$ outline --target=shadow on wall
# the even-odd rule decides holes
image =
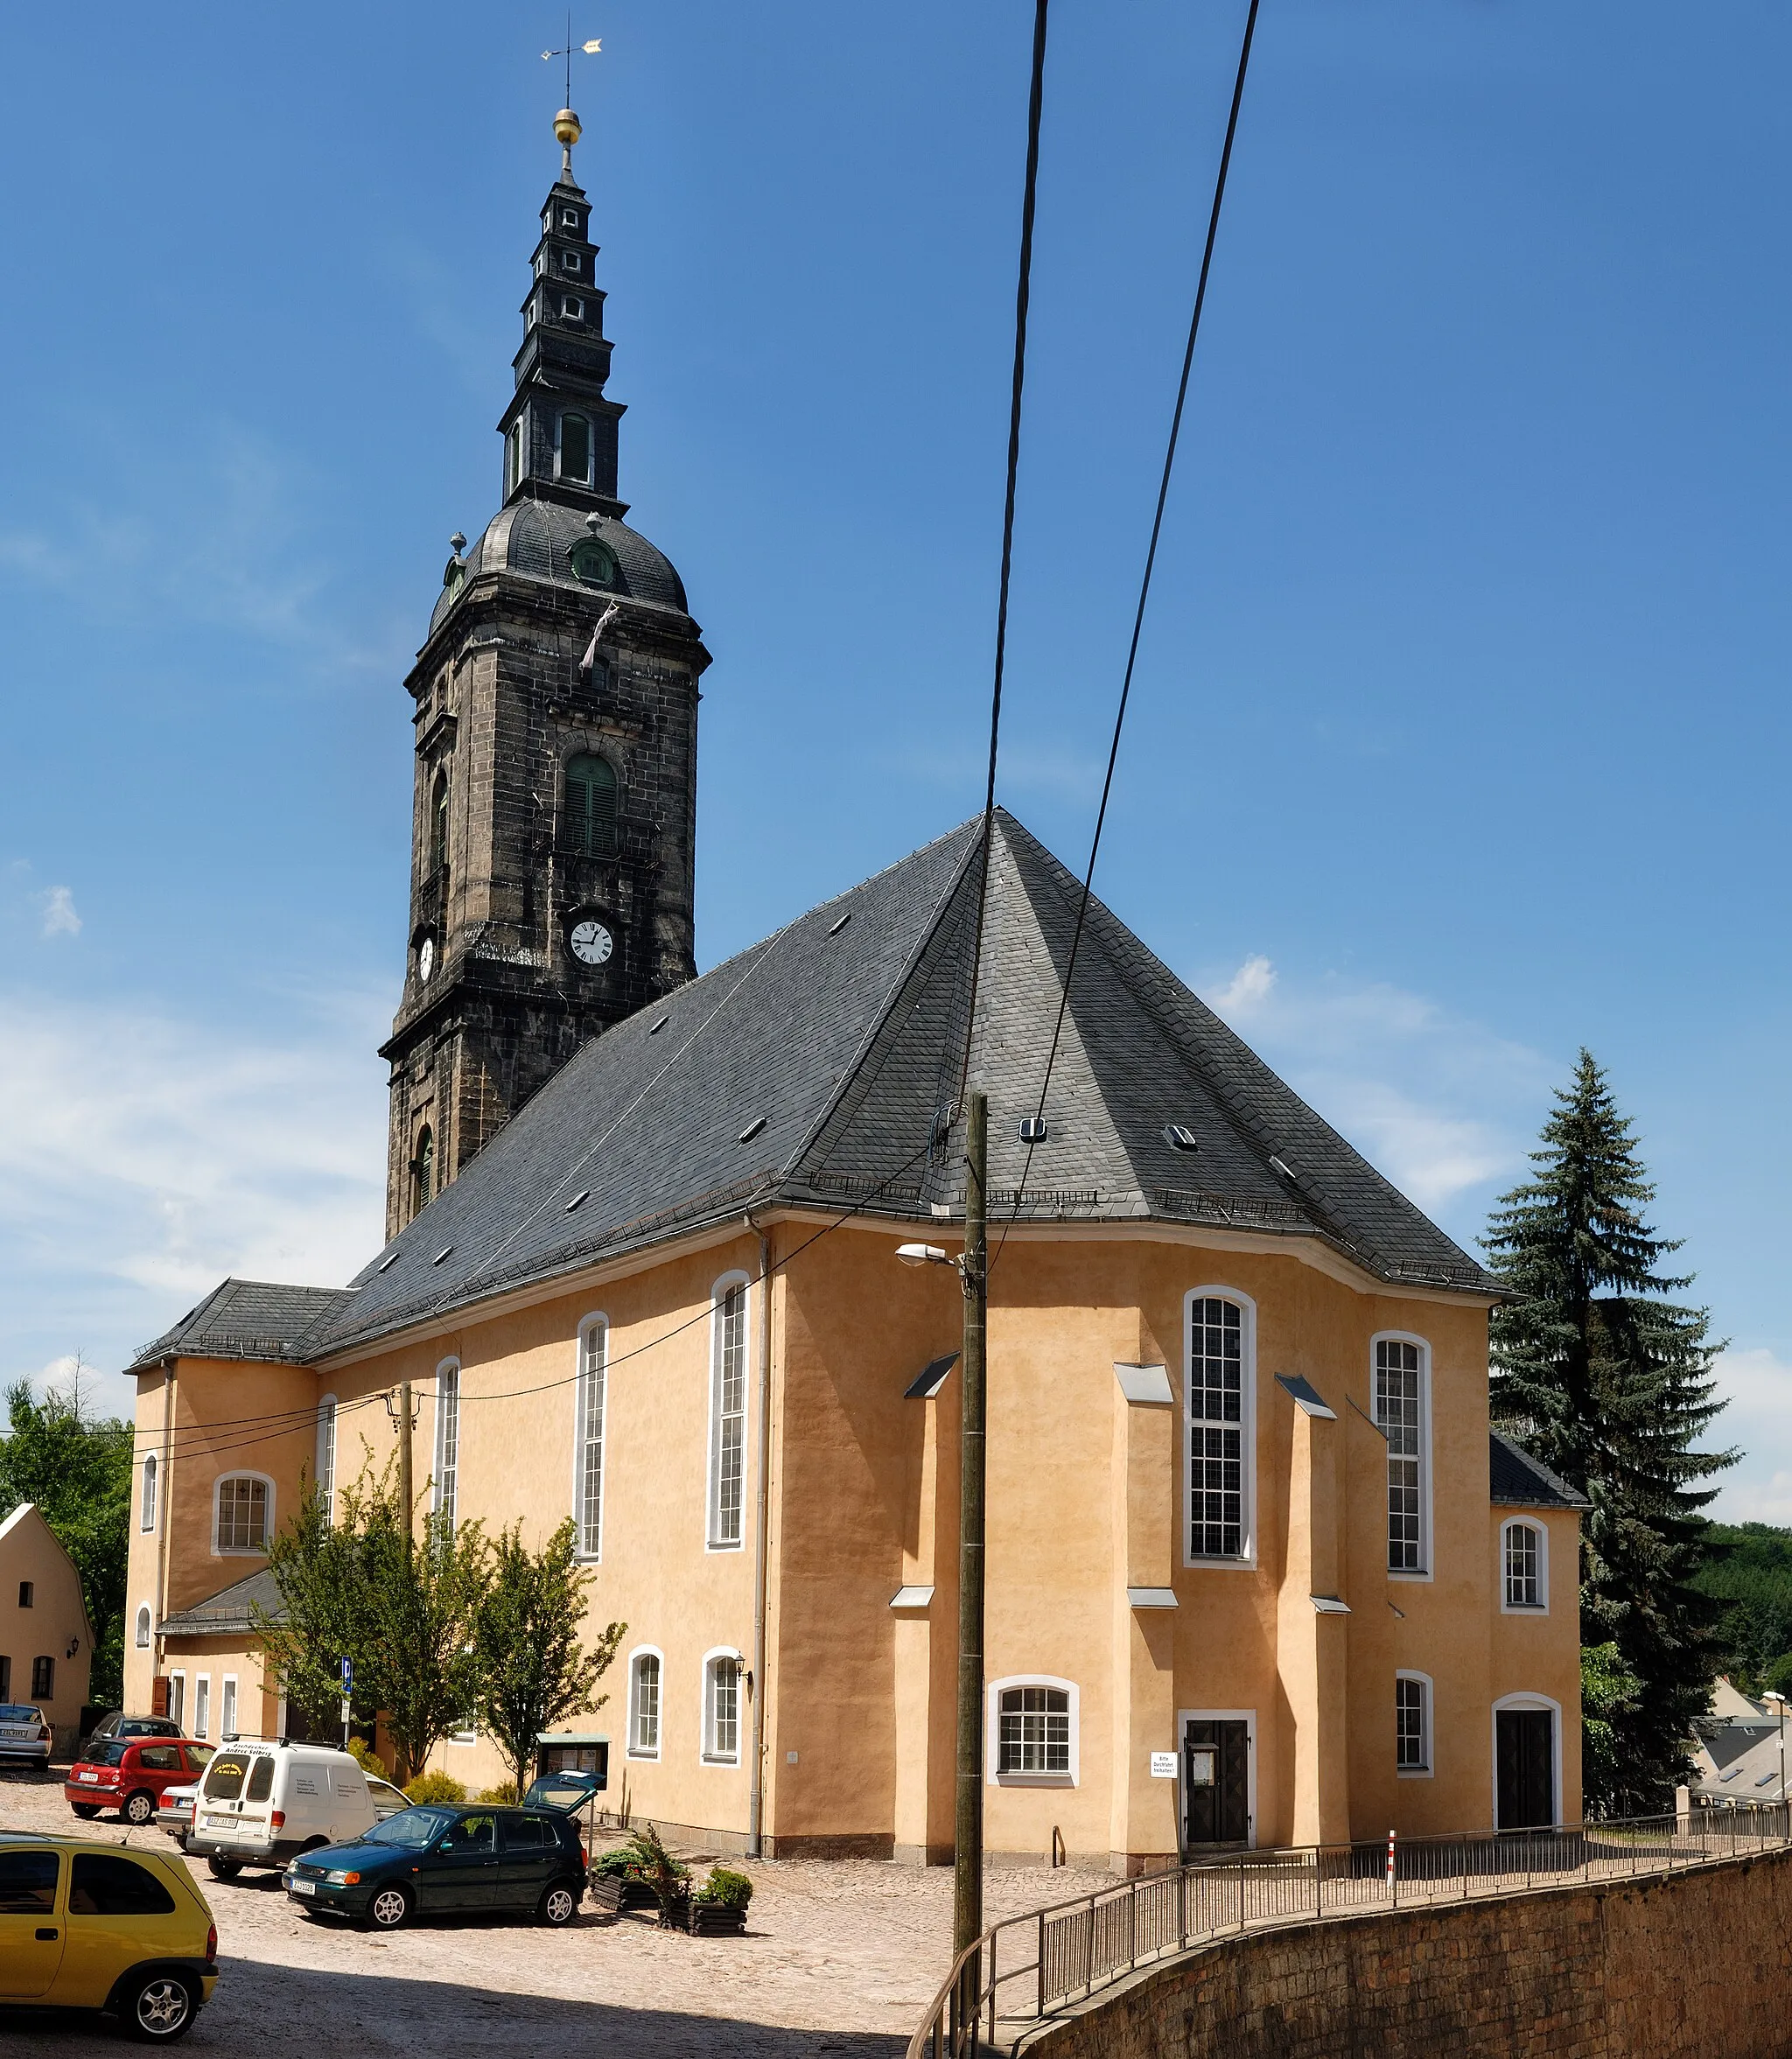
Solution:
[[[312,1970],[234,1960],[226,1955],[214,2002],[200,2015],[182,2050],[256,2055],[256,2059],[316,2059],[320,2051],[352,2049],[358,2059],[901,2059],[906,2036],[780,2027],[726,2018],[478,1989],[458,1985]],[[96,2020],[9,2011],[0,2045],[35,2059],[88,2059],[97,2048]],[[538,1936],[544,1964],[577,1964],[581,1937],[575,1932]],[[466,1943],[476,1952],[477,1928],[472,1927]],[[386,1941],[368,1940],[369,1952],[381,1950]]]

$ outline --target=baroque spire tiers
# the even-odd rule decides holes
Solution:
[[[572,174],[578,117],[564,108],[554,122],[563,165],[542,208],[510,401],[500,417],[503,504],[473,544],[457,532],[424,646],[405,684],[414,704],[413,858],[405,984],[392,1035],[381,1051],[392,1067],[387,1231],[392,1235],[446,1185],[583,1042],[694,977],[693,889],[697,683],[709,661],[676,569],[653,544],[626,524],[617,482],[620,404],[606,395],[611,361],[587,196]]]

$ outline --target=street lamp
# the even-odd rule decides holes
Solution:
[[[1776,1705],[1778,1719],[1780,1772],[1780,1803],[1782,1811],[1786,1809],[1788,1801],[1786,1788],[1785,1726],[1787,1697],[1779,1691],[1767,1691],[1762,1697],[1764,1701]]]

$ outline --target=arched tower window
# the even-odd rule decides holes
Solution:
[[[586,485],[591,480],[592,438],[590,420],[581,413],[562,413],[559,421],[558,472],[560,479]],[[578,304],[569,301],[566,312],[576,319],[584,312]]]
[[[429,824],[430,871],[432,874],[445,867],[448,862],[449,781],[445,771],[438,774],[432,792]]]
[[[617,848],[617,778],[613,768],[606,759],[588,753],[572,757],[566,767],[565,839],[574,851],[598,857],[613,856]]]
[[[412,1177],[414,1209],[419,1211],[429,1203],[434,1190],[435,1144],[431,1130],[426,1125],[419,1134],[411,1168]]]
[[[157,1526],[157,1495],[158,1464],[156,1455],[150,1453],[144,1460],[142,1478],[140,1527],[144,1532],[153,1532]]]

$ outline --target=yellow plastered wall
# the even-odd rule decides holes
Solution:
[[[0,1652],[10,1660],[8,1696],[14,1702],[37,1704],[54,1733],[52,1753],[64,1757],[73,1749],[89,1682],[92,1641],[78,1571],[37,1508],[24,1503],[0,1524]],[[41,1658],[50,1661],[52,1691],[47,1695],[33,1694],[34,1667]]]

